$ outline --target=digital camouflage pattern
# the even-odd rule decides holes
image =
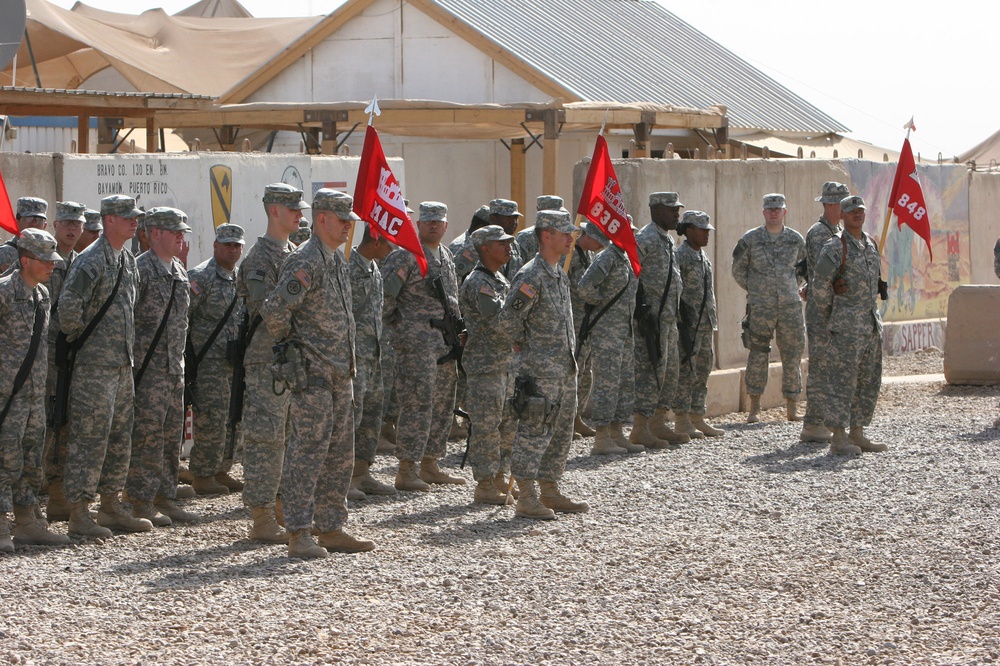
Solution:
[[[461,283],[465,280],[475,267],[479,260],[478,255],[470,234],[462,234],[464,235],[452,242],[448,247],[453,256],[456,275],[458,282]]]
[[[68,427],[63,427],[60,432],[58,450],[55,446],[55,429],[45,429],[44,464],[45,477],[49,483],[62,481],[68,435]],[[52,274],[47,284],[52,304],[50,322],[55,321],[58,311],[58,300],[68,272],[79,253],[72,249],[68,254],[55,262]],[[58,370],[55,365],[55,342],[59,329],[58,324],[51,324],[48,328],[47,377],[45,393],[46,417],[50,414],[52,407],[51,397],[55,395]]]
[[[370,463],[374,462],[383,415],[384,389],[382,366],[382,321],[384,298],[382,277],[379,268],[374,261],[366,259],[355,248],[350,257],[350,272],[352,299],[352,310],[356,328],[356,358],[357,370],[354,380],[354,396],[355,458]]]
[[[681,357],[677,389],[672,407],[676,413],[705,414],[707,407],[707,387],[709,375],[714,365],[713,333],[717,328],[717,311],[714,290],[713,266],[704,250],[695,250],[686,240],[674,251],[683,284],[680,307],[687,311],[687,315],[678,319],[678,332],[685,325],[693,341],[693,345],[689,362],[683,359],[686,350],[679,350]],[[698,322],[704,300],[704,309]]]
[[[806,391],[808,400],[806,412],[803,419],[804,423],[810,425],[819,425],[823,424],[824,387],[828,373],[824,363],[831,352],[829,334],[826,328],[826,319],[820,310],[819,299],[808,293],[805,312],[809,358],[809,372],[807,378]],[[841,228],[839,224],[832,224],[822,216],[808,231],[806,237],[806,254],[808,283],[810,293],[814,289],[816,265],[823,247]]]
[[[569,278],[575,339],[579,340],[579,332],[585,312],[586,302],[580,294],[579,289],[579,282],[593,261],[595,255],[574,244],[573,256],[570,267]],[[577,375],[578,397],[577,404],[584,407],[589,401],[593,384],[593,377],[590,345],[588,341],[577,347],[577,357],[578,371]]]

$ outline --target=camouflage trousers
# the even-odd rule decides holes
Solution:
[[[353,381],[354,403],[354,458],[370,463],[374,462],[382,420],[384,394],[381,367],[379,358],[357,358],[356,362],[357,370]]]
[[[535,377],[538,390],[547,400],[551,410],[543,417],[519,419],[512,452],[511,473],[516,479],[549,481],[556,482],[562,477],[571,445],[577,406],[576,402],[577,388],[575,374],[563,378]]]
[[[38,493],[41,480],[41,457],[45,431],[44,398],[30,396],[31,383],[27,383],[14,399],[0,430],[0,514],[12,511],[13,505],[28,506],[38,504]],[[9,395],[0,395],[0,409],[6,402]]]
[[[598,329],[590,339],[592,351],[591,356],[594,376],[591,400],[591,421],[596,426],[605,426],[613,422],[630,423],[632,419],[635,393],[633,336],[630,330],[621,332]]]
[[[800,363],[805,345],[805,332],[801,304],[795,304],[775,309],[751,305],[749,316],[751,347],[767,348],[773,336],[779,349],[782,366],[782,393],[787,398],[796,398],[801,392],[801,378]],[[752,395],[762,395],[766,386],[768,377],[769,353],[760,349],[751,348],[746,366],[745,381],[747,392]]]
[[[508,372],[472,374],[468,375],[468,390],[466,396],[466,409],[471,421],[471,432],[468,444],[469,460],[473,468],[475,481],[480,481],[493,478],[497,472],[509,468],[513,441],[517,426],[517,421],[510,406],[509,399],[513,393],[513,377]]]
[[[673,409],[675,413],[682,413],[705,414],[707,410],[707,386],[709,376],[714,366],[714,357],[713,342],[714,334],[711,328],[702,328],[695,335],[691,358],[687,361],[681,360],[679,364],[679,373],[676,393],[673,402]]]
[[[437,365],[436,360],[440,355],[439,350],[396,349],[396,389],[399,408],[396,437],[396,457],[401,461],[419,461],[425,456],[440,459],[446,454],[453,414],[457,379],[456,361],[450,361],[442,365]]]
[[[290,426],[288,418],[291,393],[287,391],[277,396],[273,388],[273,379],[269,364],[256,363],[245,365],[246,387],[242,426],[244,487],[242,499],[245,505],[252,508],[274,506],[279,491],[284,457]]]
[[[863,335],[852,334],[848,335],[832,333],[830,351],[824,365],[827,376],[824,383],[826,402],[824,408],[824,426],[835,427],[868,426],[872,421],[881,385],[882,369],[882,337],[873,329],[870,333]]]
[[[211,477],[221,472],[231,471],[235,449],[235,443],[232,451],[227,451],[228,431],[227,426],[233,374],[232,365],[224,358],[204,358],[198,368],[198,378],[194,392],[194,403],[192,407],[193,423],[193,445],[190,455],[189,469],[195,477]]]
[[[338,529],[346,523],[348,514],[346,498],[354,466],[353,388],[351,378],[310,376],[310,387],[304,391],[296,392],[290,402],[289,419],[291,430],[281,481],[282,503],[286,528],[289,532],[312,528],[313,522],[322,533]]]
[[[58,444],[56,440],[57,435],[54,428],[46,428],[43,460],[45,484],[59,483],[63,481],[65,461],[69,430],[68,424],[59,428]],[[58,370],[53,361],[48,366],[48,372],[46,386],[46,418],[51,415],[56,388]]]
[[[641,335],[636,335],[634,339],[635,381],[635,412],[648,417],[653,416],[658,408],[670,408],[677,389],[679,370],[678,341],[676,322],[666,322],[661,325],[660,340],[661,361],[656,364],[650,359],[645,340]]]
[[[64,491],[68,502],[95,500],[97,494],[116,494],[124,488],[129,465],[132,443],[134,395],[133,372],[131,366],[114,367],[80,364],[75,367],[69,398],[69,430],[64,471]]]
[[[396,369],[396,353],[393,348],[391,333],[386,328],[383,333],[383,338],[381,346],[382,355],[380,360],[383,389],[383,403],[382,412],[384,421],[395,424],[398,418],[399,410],[395,387]]]
[[[589,407],[593,386],[593,369],[591,347],[589,341],[584,343],[577,360],[577,399],[578,411],[581,415],[585,413]]]
[[[162,370],[148,367],[135,391],[134,425],[132,435],[132,450],[126,483],[126,488],[130,497],[145,501],[153,501],[157,495],[171,499],[175,498],[178,478],[180,449],[183,437],[185,415],[183,405],[184,375],[172,375]]]
[[[809,352],[808,371],[806,386],[807,406],[803,420],[806,425],[822,425],[824,421],[824,407],[826,402],[824,385],[829,373],[826,360],[831,352],[830,345],[830,335],[826,328],[826,323],[808,324],[808,348]]]

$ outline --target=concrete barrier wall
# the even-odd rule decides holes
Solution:
[[[51,203],[56,200],[57,184],[55,163],[51,155],[4,152],[0,152],[0,173],[5,184],[12,209],[16,211],[16,200],[23,196],[35,196],[43,198]],[[0,243],[11,236],[0,229]]]
[[[975,222],[970,225],[969,244],[972,249],[971,256],[971,272],[970,283],[975,284],[1000,284],[1000,279],[995,275],[992,250],[996,241],[1000,236],[1000,173],[989,173],[971,172],[969,190],[969,219]]]
[[[990,285],[964,285],[955,289],[949,298],[947,335],[945,342],[944,372],[947,382],[955,384],[995,384],[1000,382],[1000,337],[997,333],[1000,329],[1000,286]]]

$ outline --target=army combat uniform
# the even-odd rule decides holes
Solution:
[[[353,381],[354,395],[355,458],[370,464],[374,463],[383,414],[384,390],[382,364],[382,322],[384,298],[382,277],[379,268],[374,261],[365,258],[355,248],[349,260],[353,318],[356,326],[355,350],[357,371]]]
[[[704,250],[695,250],[686,240],[675,251],[675,260],[680,271],[683,286],[680,307],[686,312],[678,323],[679,340],[690,340],[690,348],[680,348],[680,368],[676,396],[673,402],[673,408],[676,414],[705,415],[707,407],[707,388],[708,378],[714,365],[713,333],[717,328],[717,313],[713,282],[713,266]],[[687,330],[683,333],[679,331],[682,326]],[[678,421],[678,431],[682,430]]]

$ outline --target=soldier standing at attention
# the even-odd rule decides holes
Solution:
[[[100,212],[91,209],[87,209],[84,214],[86,220],[83,227],[83,231],[78,238],[75,249],[78,254],[91,244],[97,240],[103,231],[103,226]]]
[[[364,225],[363,238],[350,257],[350,271],[353,315],[356,327],[355,350],[357,371],[353,381],[354,395],[354,467],[351,482],[352,489],[363,497],[367,494],[380,495],[396,495],[395,488],[374,478],[370,470],[375,458],[383,416],[384,386],[382,367],[382,325],[384,294],[383,281],[377,262],[385,259],[394,248],[384,237],[372,236],[368,226]]]
[[[451,476],[440,470],[438,461],[445,455],[455,401],[457,377],[457,364],[455,359],[437,363],[452,351],[443,338],[443,331],[432,325],[431,320],[445,320],[448,313],[459,318],[458,285],[451,252],[440,244],[447,227],[447,205],[437,202],[424,202],[419,205],[418,233],[428,265],[427,276],[421,276],[415,256],[400,247],[388,256],[382,268],[385,295],[384,320],[391,326],[396,355],[396,390],[399,407],[395,454],[400,462],[394,485],[398,490],[427,491],[430,483],[465,485],[465,478]],[[440,282],[446,302],[442,302],[435,287],[435,280]]]
[[[864,428],[871,423],[880,391],[882,370],[882,323],[878,303],[878,284],[881,268],[881,260],[876,243],[863,230],[867,208],[860,196],[848,196],[840,204],[845,228],[824,245],[817,263],[815,289],[809,298],[816,297],[821,311],[826,317],[832,351],[823,363],[826,372],[824,413],[825,425],[833,431],[830,453],[837,455],[858,454],[862,452],[884,452],[888,448],[885,444],[873,442],[864,435]],[[844,433],[849,425],[849,434]]]
[[[713,267],[703,248],[708,244],[710,232],[714,229],[706,212],[686,210],[678,226],[678,232],[687,238],[675,251],[675,259],[680,270],[683,287],[678,320],[679,360],[680,367],[677,392],[673,404],[676,420],[676,430],[695,438],[723,435],[725,431],[714,427],[704,420],[707,409],[707,382],[714,364],[713,333],[717,328],[717,315],[713,281]]]
[[[92,537],[111,537],[111,528],[133,532],[151,531],[152,525],[148,520],[136,518],[122,507],[120,494],[125,485],[132,445],[134,394],[134,309],[139,276],[135,258],[125,244],[134,237],[142,211],[136,207],[134,198],[113,194],[101,201],[104,234],[76,258],[70,269],[59,301],[58,316],[60,327],[71,345],[77,346],[89,327],[89,335],[77,352],[73,380],[69,392],[69,431],[64,472],[64,491],[71,508],[68,530],[70,534]],[[89,511],[89,504],[99,492],[101,501],[96,524]]]
[[[289,425],[287,420],[290,392],[275,394],[271,369],[274,340],[266,326],[261,326],[260,307],[276,286],[282,263],[294,248],[289,241],[289,235],[298,229],[303,209],[309,208],[301,190],[283,183],[275,183],[265,187],[263,202],[267,218],[267,230],[245,256],[237,276],[237,291],[244,302],[248,328],[244,362],[246,378],[245,404],[242,425],[244,448],[243,458],[244,480],[243,501],[253,512],[253,525],[249,534],[251,540],[269,543],[287,543],[289,535],[277,524],[275,510]]]
[[[490,205],[483,205],[475,213],[470,223],[469,229],[450,243],[447,247],[453,256],[456,274],[459,283],[463,282],[476,265],[478,258],[471,236],[474,231],[490,224]]]
[[[348,518],[347,495],[354,465],[353,376],[355,372],[355,324],[351,308],[350,270],[340,248],[349,238],[354,221],[361,219],[353,212],[353,198],[331,189],[319,189],[313,200],[313,236],[285,259],[276,286],[261,308],[261,314],[274,340],[285,347],[286,364],[281,376],[287,390],[294,394],[289,413],[291,432],[282,480],[283,505],[289,538],[289,557],[315,558],[327,556],[328,551],[359,552],[375,549],[372,541],[354,538],[342,529]],[[318,533],[318,545],[310,532],[314,525]]]
[[[44,440],[44,396],[46,369],[45,362],[50,307],[47,289],[42,284],[48,279],[59,256],[56,252],[56,240],[44,230],[24,229],[18,240],[18,268],[0,280],[0,375],[0,553],[14,552],[14,542],[23,545],[62,545],[70,542],[67,536],[50,532],[39,507],[38,495],[42,476],[41,470],[42,444]],[[14,510],[15,526],[12,542],[8,512]]]
[[[831,441],[832,433],[823,425],[824,387],[827,375],[824,364],[831,351],[826,319],[817,299],[810,298],[807,292],[805,318],[808,335],[809,367],[807,378],[807,406],[799,441],[825,443]],[[815,199],[822,204],[824,213],[809,230],[806,237],[807,291],[814,280],[816,267],[823,246],[842,229],[840,225],[841,214],[840,201],[850,195],[847,185],[832,181],[824,183],[821,195]]]
[[[490,202],[490,224],[500,226],[506,234],[512,235],[516,232],[519,220],[523,216],[518,210],[517,202],[504,199],[495,199]],[[501,271],[510,282],[519,269],[523,266],[527,259],[522,257],[519,248],[515,245],[511,245],[511,259],[502,267]]]
[[[188,355],[185,360],[186,364],[194,363],[197,379],[194,386],[192,403],[194,438],[189,467],[193,477],[192,487],[199,495],[222,494],[241,491],[245,485],[229,475],[233,462],[233,451],[226,451],[227,429],[232,383],[233,367],[227,359],[227,346],[239,336],[239,299],[236,290],[237,265],[244,248],[244,229],[236,224],[224,224],[217,227],[212,257],[188,272],[191,296],[189,315]]]
[[[477,483],[473,502],[500,505],[505,504],[507,485],[504,476],[504,467],[510,465],[511,445],[516,428],[516,421],[508,402],[513,390],[513,379],[510,374],[513,351],[509,340],[498,325],[498,317],[511,285],[499,270],[510,260],[510,247],[515,238],[496,225],[489,225],[472,233],[471,237],[479,256],[479,261],[461,287],[460,304],[468,330],[468,340],[463,357],[469,388],[466,395],[466,406],[471,422],[469,457]]]
[[[47,227],[47,201],[34,197],[22,197],[17,200],[15,217],[19,233],[28,227],[44,231]],[[0,245],[0,274],[7,272],[9,268],[18,264],[18,253],[16,247],[16,237]]]
[[[596,253],[602,251],[608,239],[594,223],[585,222],[580,225],[581,232],[575,242],[569,273],[575,340],[579,341],[581,327],[586,312],[587,304],[580,292],[580,281],[594,259]],[[576,344],[578,409],[574,422],[574,433],[583,437],[595,436],[596,431],[584,421],[582,413],[589,402],[593,385],[593,376],[591,346],[588,340]]]
[[[797,413],[797,400],[801,390],[800,364],[805,344],[805,332],[799,284],[805,275],[799,263],[806,257],[804,238],[798,232],[783,225],[787,212],[784,194],[773,193],[763,196],[763,213],[765,224],[746,232],[734,249],[732,273],[737,284],[747,292],[747,314],[745,326],[749,335],[749,353],[745,376],[746,389],[752,401],[747,423],[759,422],[760,398],[766,386],[768,375],[768,359],[771,338],[776,340],[781,355],[782,369],[782,391],[786,401],[786,415],[789,421],[801,420]]]
[[[553,519],[556,512],[587,512],[589,504],[571,500],[561,493],[558,483],[563,474],[572,440],[577,397],[575,347],[569,279],[559,264],[560,258],[570,252],[576,230],[566,211],[538,211],[535,229],[539,244],[538,254],[524,266],[513,282],[500,318],[500,325],[519,351],[515,354],[514,371],[520,394],[519,421],[512,454],[512,473],[520,490],[514,515],[535,519]]]
[[[524,263],[532,259],[538,251],[538,243],[533,226],[524,229],[516,234],[515,239],[515,244]],[[536,198],[536,211],[549,210],[564,210],[564,201],[561,197],[553,195],[541,195]]]

